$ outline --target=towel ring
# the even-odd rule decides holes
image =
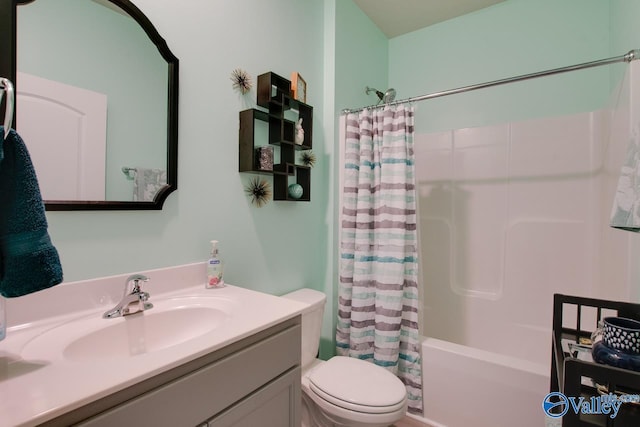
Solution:
[[[7,137],[11,129],[14,110],[14,87],[12,83],[9,79],[5,78],[0,78],[0,85],[3,90],[0,93],[0,102],[2,101],[2,97],[6,92],[6,104],[4,120],[3,124],[4,130],[3,141]]]

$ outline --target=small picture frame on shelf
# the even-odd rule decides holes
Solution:
[[[263,171],[273,171],[273,158],[274,154],[273,147],[269,146],[256,147],[256,161],[258,170]]]
[[[291,86],[293,98],[306,104],[307,94],[307,83],[298,72],[292,72],[291,77]]]

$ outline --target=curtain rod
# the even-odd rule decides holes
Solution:
[[[634,49],[623,55],[595,61],[543,71],[502,79],[484,83],[466,86],[458,88],[409,98],[391,102],[381,105],[373,105],[361,108],[353,109],[346,109],[342,110],[342,114],[356,113],[368,109],[383,108],[387,106],[391,106],[419,101],[445,96],[466,92],[489,87],[520,81],[561,73],[621,62],[630,62],[640,58],[640,49]]]

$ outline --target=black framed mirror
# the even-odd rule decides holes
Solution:
[[[170,193],[177,189],[178,107],[179,62],[148,18],[128,0],[0,0],[0,75],[12,79],[16,88],[16,105],[15,128],[23,137],[32,157],[47,210],[159,210]],[[72,94],[72,101],[54,99],[52,111],[43,107],[42,99],[61,93]],[[51,143],[49,135],[53,126],[59,142]],[[88,113],[81,109],[90,104]],[[61,164],[68,158],[71,164]]]

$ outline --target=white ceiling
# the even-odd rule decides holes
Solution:
[[[390,38],[420,29],[430,25],[460,16],[501,2],[506,0],[353,0],[357,5],[381,30],[386,36]]]

